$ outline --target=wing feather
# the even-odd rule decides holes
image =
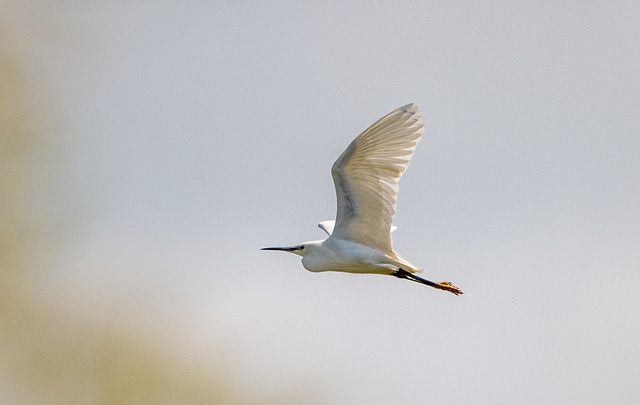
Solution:
[[[359,243],[373,248],[395,257],[392,249],[391,230],[396,207],[399,180],[409,164],[414,151],[424,130],[424,120],[417,106],[409,104],[393,111],[380,119],[355,138],[333,165],[332,171],[337,197],[337,207],[336,224],[331,236]]]

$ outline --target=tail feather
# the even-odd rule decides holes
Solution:
[[[414,265],[407,261],[396,255],[396,256],[397,257],[393,258],[387,256],[390,261],[389,265],[390,264],[392,264],[398,267],[398,268],[413,274],[414,273],[421,273],[423,270],[414,266]]]

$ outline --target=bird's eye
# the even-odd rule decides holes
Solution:
[[[301,245],[297,248],[300,250],[304,250],[305,246],[303,245]]]

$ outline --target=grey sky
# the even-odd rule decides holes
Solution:
[[[296,384],[318,392],[319,403],[549,403],[630,403],[640,400],[640,299],[636,289],[640,281],[640,6],[635,2],[322,2],[194,2],[180,6],[165,2],[72,2],[25,5],[10,1],[0,22],[54,106],[60,133],[60,177],[48,193],[49,215],[62,215],[68,222],[54,273],[46,275],[46,285],[86,316],[111,317],[114,304],[142,333],[153,333],[180,357],[232,359],[235,372],[256,395]],[[316,224],[335,215],[335,197],[328,168],[351,140],[378,118],[409,101],[421,106],[426,118],[425,134],[401,183],[393,247],[433,280],[449,280],[468,294],[458,297],[388,277],[308,273],[294,256],[259,251],[259,247],[291,244],[323,237]]]

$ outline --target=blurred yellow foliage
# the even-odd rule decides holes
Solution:
[[[0,379],[0,401],[19,404],[168,404],[306,403],[314,402],[301,391],[294,390],[277,397],[256,399],[256,394],[242,392],[237,377],[231,377],[227,366],[211,360],[207,366],[189,364],[169,355],[153,344],[153,336],[141,336],[120,325],[116,327],[96,322],[89,324],[84,318],[74,315],[72,309],[61,310],[64,306],[49,302],[30,287],[28,281],[46,269],[35,269],[30,254],[47,255],[47,249],[52,250],[53,235],[52,224],[58,224],[66,219],[49,218],[37,209],[41,203],[38,189],[51,165],[56,166],[55,131],[44,131],[47,116],[53,116],[55,111],[40,111],[31,100],[34,95],[24,91],[25,77],[18,68],[18,60],[6,47],[0,47]]]

